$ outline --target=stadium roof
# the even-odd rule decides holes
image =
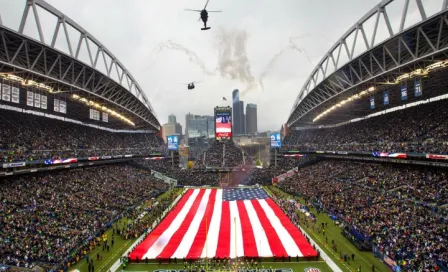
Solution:
[[[26,0],[20,24],[16,29],[3,25],[0,11],[0,45],[0,72],[7,73],[50,86],[54,90],[53,94],[81,102],[86,101],[86,105],[92,107],[97,104],[96,110],[102,111],[106,108],[132,121],[136,128],[145,128],[160,129],[160,124],[148,99],[139,84],[119,60],[109,50],[87,31],[67,16],[43,0]],[[40,18],[44,12],[46,17],[51,16],[56,19],[53,25],[42,24]],[[25,28],[32,24],[37,30],[37,38],[26,33]],[[53,33],[50,38],[46,33]]]
[[[389,91],[391,98],[390,105],[403,103],[398,96],[401,85],[407,85],[409,98],[416,79],[423,81],[424,95],[416,99],[426,99],[446,92],[446,73],[443,68],[448,64],[444,61],[448,58],[448,20],[447,15],[448,1],[404,1],[384,0],[366,14],[341,37],[338,41],[325,55],[312,72],[299,93],[287,122],[288,126],[312,126],[339,123],[366,115],[385,108],[379,107],[371,109],[369,105],[371,97],[374,97],[377,105],[385,90]]]

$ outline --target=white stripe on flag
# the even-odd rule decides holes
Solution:
[[[194,217],[189,226],[189,227],[182,240],[175,252],[170,258],[178,258],[178,259],[186,257],[192,245],[204,215],[209,200],[211,189],[207,189],[203,197],[196,213]]]
[[[280,219],[276,216],[274,212],[269,205],[264,199],[263,199],[258,200],[258,201],[265,212],[267,217],[276,231],[285,249],[289,256],[303,256],[303,255],[292,237],[289,233],[284,227],[280,221]]]
[[[231,229],[230,234],[230,255],[229,253],[230,258],[235,258],[235,248],[236,250],[235,243],[235,239],[236,235],[235,228],[235,217],[238,216],[238,210],[235,211],[232,204],[230,204],[234,201],[229,201],[230,221],[231,224],[230,225]]]
[[[255,210],[250,200],[245,200],[244,202],[252,227],[254,234],[255,239],[257,246],[257,250],[260,257],[270,257],[273,255],[269,245],[268,239]]]
[[[208,230],[207,240],[201,255],[202,258],[205,258],[207,252],[207,257],[211,257],[215,256],[216,251],[218,244],[218,240],[220,228],[222,209],[222,201],[223,191],[222,189],[218,189],[216,194],[216,198],[212,217],[209,223]]]
[[[147,258],[151,259],[155,259],[162,251],[165,247],[173,235],[178,229],[184,220],[186,216],[198,195],[200,190],[194,190],[192,194],[187,201],[182,209],[170,225],[164,232],[151,247],[148,251],[143,257],[142,259]]]
[[[233,220],[237,226],[233,226],[234,230],[236,229],[236,252],[233,253],[238,255],[238,257],[243,256],[244,256],[244,248],[242,232],[241,224],[238,207],[236,201],[230,201],[230,210],[232,217],[232,222]],[[235,237],[233,236],[231,242],[235,244]],[[231,255],[233,259],[235,255]],[[236,218],[236,221],[233,219],[234,218]]]

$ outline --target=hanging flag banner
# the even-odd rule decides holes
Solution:
[[[2,96],[2,100],[10,102],[11,98],[11,86],[4,84],[3,83],[2,89],[2,93],[1,91],[2,95],[0,96]]]
[[[11,102],[18,104],[20,99],[20,89],[17,87],[12,87],[11,96]]]
[[[384,91],[383,98],[384,96],[384,105],[389,105],[389,91]]]
[[[414,84],[414,89],[416,98],[417,97],[422,95],[422,92],[421,79],[415,79]]]
[[[370,108],[373,109],[375,108],[375,101],[374,96],[371,96],[370,99]]]
[[[27,91],[27,106],[33,107],[34,105],[34,93],[30,91]]]
[[[400,90],[401,92],[401,100],[407,100],[407,87],[406,85],[402,85]]]

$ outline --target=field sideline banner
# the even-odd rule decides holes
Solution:
[[[16,162],[12,163],[3,163],[3,168],[9,168],[20,167],[24,167],[26,164],[26,162]]]

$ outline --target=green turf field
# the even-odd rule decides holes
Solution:
[[[316,214],[319,222],[328,223],[325,236],[317,231],[317,227],[310,221],[305,224],[306,217],[302,215],[303,224],[300,225],[308,234],[336,263],[343,271],[354,272],[360,267],[362,271],[372,271],[372,263],[376,271],[385,272],[390,270],[370,252],[361,252],[354,246],[341,234],[341,230],[338,226],[334,225],[333,221],[326,215],[322,213],[318,215],[314,208],[311,211]],[[93,256],[95,268],[95,272],[107,272],[110,268],[129,247],[134,243],[135,239],[125,241],[116,235],[114,247],[108,252],[102,251],[101,246],[93,250],[93,252],[89,253],[89,257]],[[263,262],[259,268],[271,268],[290,268],[294,271],[304,271],[308,268],[318,268],[321,272],[332,271],[324,260],[318,261],[307,261],[295,262],[294,258],[291,262],[277,263],[270,261]],[[172,269],[179,270],[184,268],[183,264],[172,264],[144,263],[134,264],[127,264],[126,271],[154,271],[160,269]],[[338,246],[338,251],[349,254],[355,253],[355,260],[348,263],[340,260],[339,256],[339,252],[335,253],[325,241],[326,237],[330,245],[333,239]],[[81,271],[88,271],[85,258],[77,264],[71,267],[71,269],[77,269]],[[277,194],[281,194],[286,198],[291,198],[293,197],[274,187],[270,186],[265,188],[271,195],[274,190]],[[159,196],[158,201],[168,196],[169,192]],[[97,253],[103,256],[101,261],[96,260]],[[107,231],[108,237],[112,236],[112,229]],[[121,219],[118,224],[122,224],[128,219]],[[295,197],[296,200],[303,201]]]
[[[120,237],[122,236],[115,235],[115,242],[113,247],[111,247],[109,252],[103,251],[101,246],[94,249],[88,255],[90,259],[93,258],[94,262],[94,266],[95,272],[105,271],[109,271],[109,269],[136,240],[137,239],[131,239],[125,240]],[[76,265],[70,267],[70,270],[77,269],[83,272],[88,270],[88,265],[85,259],[81,259]],[[156,201],[159,201],[163,199],[168,197],[171,191],[168,191],[158,197]],[[123,218],[117,222],[118,226],[125,224],[129,218]],[[109,238],[112,237],[112,228],[106,231]],[[97,259],[97,254],[101,254],[102,258],[99,262]],[[180,192],[181,190],[177,189],[173,189]],[[142,207],[146,206],[147,202]]]

